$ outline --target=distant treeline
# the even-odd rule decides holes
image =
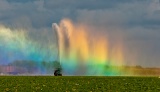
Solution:
[[[15,72],[17,72],[19,74],[27,74],[25,73],[30,74],[54,74],[55,69],[60,68],[62,69],[60,63],[56,61],[41,61],[43,62],[30,61],[18,60],[13,62],[6,65],[0,65],[0,73]],[[159,76],[160,74],[160,68],[145,68],[139,65],[135,66],[116,66],[106,65],[106,67],[104,71],[107,72],[117,71],[118,75],[145,75],[143,76],[151,75],[155,76],[155,75]]]
[[[131,76],[129,75],[133,76],[131,75],[140,76],[159,76],[160,74],[160,68],[152,67],[148,68],[150,67],[146,67],[146,68],[139,65],[135,66],[106,66],[108,67],[112,67],[113,69],[117,69],[117,70],[120,74],[118,75],[126,75]]]
[[[6,72],[14,72],[23,73],[20,71],[22,71],[29,74],[36,74],[34,73],[41,74],[53,74],[55,69],[58,68],[60,68],[60,64],[56,61],[49,61],[51,62],[43,61],[41,62],[31,61],[18,60],[13,62],[12,62],[7,65],[1,65],[0,68],[0,73],[8,71]]]

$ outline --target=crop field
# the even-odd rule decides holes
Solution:
[[[0,76],[0,92],[126,92],[130,91],[139,92],[160,92],[160,78],[158,77],[136,77],[116,76],[112,77],[94,76],[51,76]]]

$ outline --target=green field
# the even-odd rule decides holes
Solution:
[[[0,76],[0,92],[43,92],[126,92],[130,91],[139,92],[160,92],[160,78],[158,77],[123,77],[125,76],[119,77],[105,77],[87,76],[63,76],[59,77],[53,76]]]

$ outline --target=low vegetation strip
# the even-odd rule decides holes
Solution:
[[[113,77],[89,76],[57,76],[59,77],[53,76],[0,76],[0,92],[117,92],[115,91],[120,92],[132,91],[139,92],[149,92],[147,91],[154,92],[160,92],[160,78],[158,77],[135,77],[117,76]]]

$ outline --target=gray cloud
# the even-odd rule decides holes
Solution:
[[[48,1],[42,0],[8,0],[8,3],[6,0],[2,0],[1,10],[0,11],[3,12],[1,15],[2,22],[7,23],[5,22],[10,23],[13,18],[18,18],[24,16],[31,20],[33,26],[36,27],[43,27],[47,26],[50,27],[50,26],[53,21],[57,22],[63,18],[68,17],[75,20],[79,19],[80,20],[86,20],[90,19],[90,21],[94,21],[96,19],[95,23],[96,22],[109,23],[113,25],[116,24],[121,24],[125,23],[131,26],[138,25],[146,26],[151,25],[155,26],[156,23],[158,26],[159,20],[159,10],[156,10],[154,6],[155,6],[151,1],[147,0],[140,0],[142,1],[136,0],[120,0],[122,1],[116,0],[111,0],[113,1],[107,0],[89,0],[85,1],[81,0],[82,1],[71,0],[67,1],[63,0],[46,0]]]

